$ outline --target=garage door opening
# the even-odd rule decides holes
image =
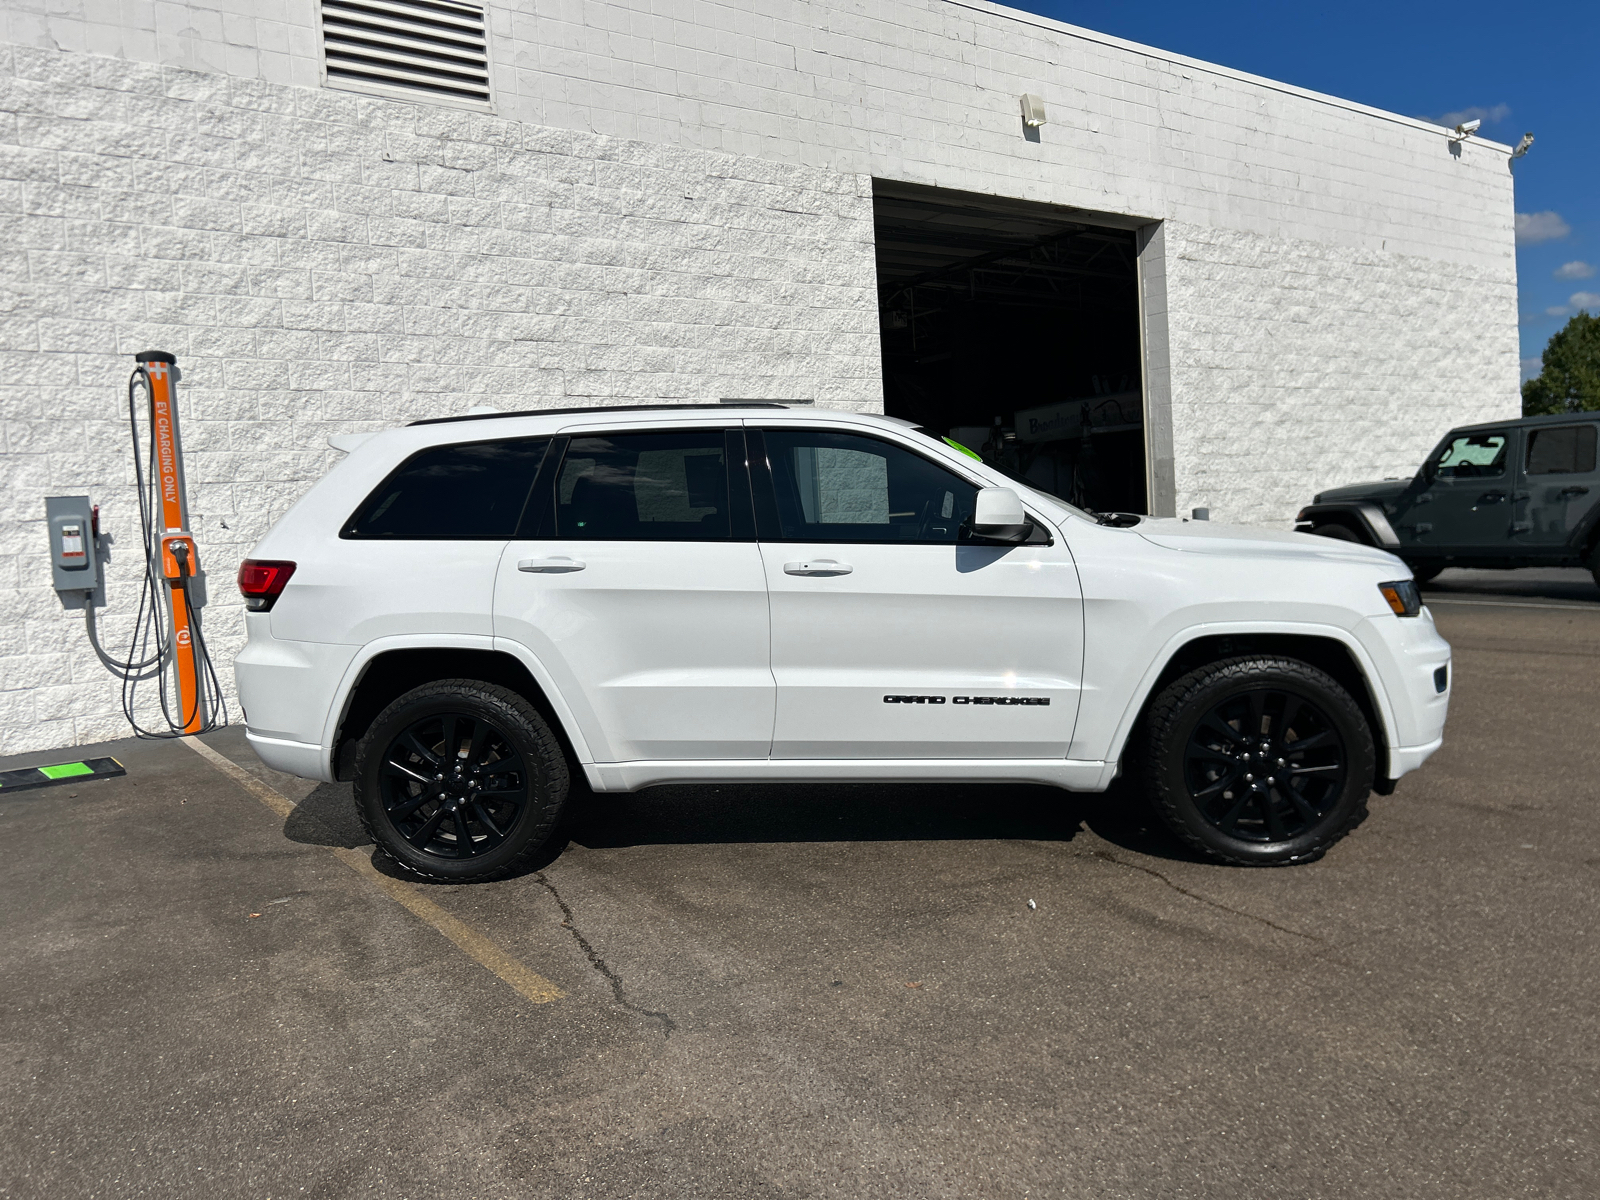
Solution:
[[[1148,512],[1135,235],[1132,231],[1093,224],[1071,210],[952,191],[874,181],[877,270],[886,412],[950,438],[1042,490],[1097,512]]]

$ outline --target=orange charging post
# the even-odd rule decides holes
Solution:
[[[135,356],[147,376],[153,446],[155,484],[159,508],[160,554],[170,616],[172,656],[182,734],[200,733],[209,719],[202,693],[188,584],[199,571],[197,548],[189,529],[175,387],[178,375],[175,357],[163,351],[144,351]]]

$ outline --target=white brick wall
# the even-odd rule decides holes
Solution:
[[[1140,219],[1147,225],[1145,331],[1152,402],[1172,423],[1151,430],[1163,498],[1225,518],[1281,525],[1318,486],[1410,470],[1446,426],[1517,410],[1511,179],[1503,147],[1470,142],[1455,156],[1438,128],[971,0],[526,0],[490,3],[496,116],[321,90],[314,0],[9,0],[0,16],[0,263],[4,506],[0,526],[0,753],[120,735],[114,690],[46,584],[42,496],[89,491],[120,538],[111,611],[126,613],[133,579],[131,478],[118,406],[133,350],[159,347],[180,355],[195,525],[213,581],[210,631],[225,669],[240,630],[229,579],[251,542],[327,464],[326,436],[486,402],[504,407],[656,397],[803,396],[854,408],[880,403],[869,181],[872,176],[1032,199]],[[1017,95],[1042,94],[1051,117],[1036,143],[1023,138]]]
[[[106,628],[124,637],[139,568],[123,392],[136,350],[163,349],[177,354],[192,519],[212,582],[208,629],[226,680],[243,629],[232,577],[248,548],[328,464],[327,436],[487,405],[510,409],[637,399],[806,398],[851,409],[881,407],[869,180],[853,175],[544,128],[450,110],[25,47],[0,47],[0,187],[0,217],[5,223],[0,411],[6,469],[0,499],[0,753],[121,735],[115,686],[87,649],[80,613],[62,613],[49,580],[42,496],[87,493],[102,503],[105,522],[118,538]]]
[[[1213,519],[1285,526],[1318,490],[1341,484],[1413,474],[1427,453],[1454,424],[1518,415],[1516,344],[1504,334],[1516,324],[1516,282],[1484,267],[1252,235],[1170,221],[1163,225],[1177,513],[1210,506]]]

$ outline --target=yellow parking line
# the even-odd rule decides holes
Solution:
[[[379,873],[361,851],[333,846],[330,850],[343,863],[430,926],[532,1003],[544,1004],[561,998],[566,994],[552,982],[535,973],[499,949],[488,938],[438,906],[413,885]],[[287,818],[297,806],[292,801],[209,746],[193,738],[178,739],[267,806],[281,818]]]

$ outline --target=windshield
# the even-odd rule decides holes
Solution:
[[[990,469],[999,473],[1020,487],[1029,495],[1050,504],[1058,506],[1087,520],[1098,521],[1100,515],[1072,504],[1058,496],[1043,491],[1023,477],[1001,464],[984,459],[975,451],[927,428],[918,426],[914,431],[932,440],[957,449]]]

